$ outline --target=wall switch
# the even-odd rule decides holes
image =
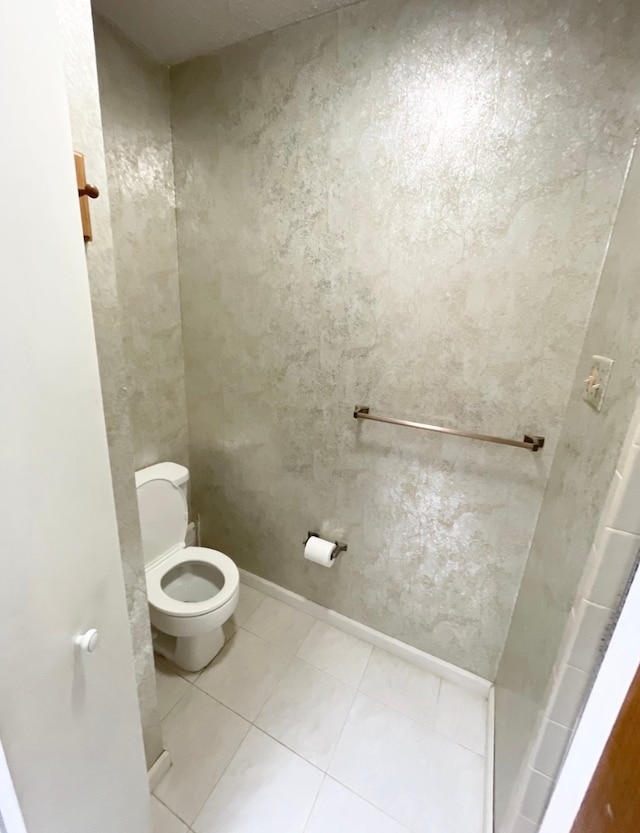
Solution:
[[[597,411],[601,411],[606,390],[609,380],[614,362],[612,359],[596,355],[592,357],[590,372],[584,382],[583,400],[587,402]]]

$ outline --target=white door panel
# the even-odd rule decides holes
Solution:
[[[2,511],[0,554],[0,734],[28,833],[147,833],[149,826],[146,775],[122,576],[86,268],[78,208],[64,78],[53,3],[42,0],[0,3],[0,353],[0,496]],[[99,629],[100,643],[93,654],[74,646],[74,637],[92,627]]]

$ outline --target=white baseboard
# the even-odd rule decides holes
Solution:
[[[241,581],[245,584],[341,630],[365,641],[434,674],[489,698],[493,688],[492,683],[485,679],[358,622],[242,569],[240,569]]]
[[[484,818],[484,829],[485,833],[494,833],[494,815],[493,811],[494,797],[494,760],[495,738],[495,687],[492,685],[488,695],[487,712],[487,728],[485,762],[485,795]]]
[[[162,778],[168,771],[171,765],[171,760],[169,752],[165,749],[148,770],[149,790],[151,794],[155,789]]]

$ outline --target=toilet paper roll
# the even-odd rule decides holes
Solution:
[[[313,536],[311,536],[306,543],[304,551],[304,557],[309,560],[326,567],[332,567],[335,559],[332,559],[332,554],[336,548],[335,542],[329,541]]]

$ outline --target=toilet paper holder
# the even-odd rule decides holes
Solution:
[[[336,541],[334,541],[335,547],[331,554],[331,560],[335,560],[341,552],[347,551],[347,544]],[[307,537],[303,542],[305,546],[311,537],[315,537],[320,538],[322,537],[318,532],[308,531]]]

